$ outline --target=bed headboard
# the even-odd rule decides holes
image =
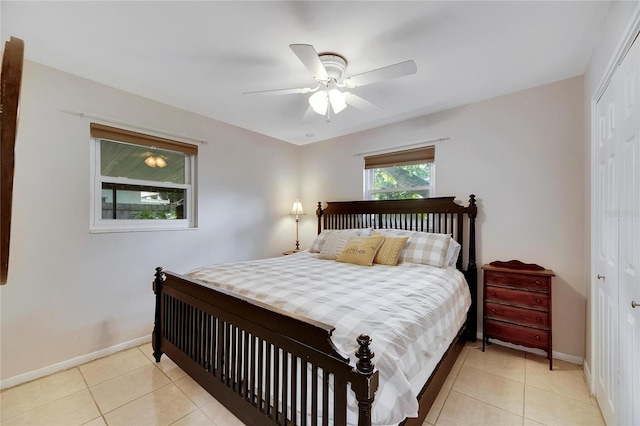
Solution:
[[[461,246],[460,255],[457,262],[457,268],[464,273],[470,288],[472,296],[472,310],[475,311],[477,299],[477,278],[475,221],[477,214],[477,208],[475,194],[470,194],[468,207],[455,202],[455,197],[439,197],[419,199],[328,202],[324,209],[320,201],[316,212],[318,219],[318,233],[325,229],[373,228],[378,229],[399,229],[450,234]],[[475,334],[476,326],[476,312],[470,312],[471,329]],[[465,253],[467,257],[467,268],[463,269],[463,259]]]

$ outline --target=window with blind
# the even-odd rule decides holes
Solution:
[[[164,229],[183,229],[195,227],[195,170],[198,146],[107,126],[91,122],[91,150],[92,156],[91,181],[92,193],[91,230],[96,232],[157,230]]]
[[[374,155],[365,157],[364,172],[364,198],[370,200],[400,199],[415,198],[426,198],[435,196],[434,181],[434,172],[435,150],[434,145],[420,148]]]

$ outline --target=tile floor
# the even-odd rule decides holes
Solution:
[[[237,419],[164,355],[160,364],[153,362],[151,344],[145,344],[71,369],[2,391],[0,407],[2,425],[141,425],[210,425],[225,426],[242,425]],[[547,359],[494,345],[483,353],[476,342],[465,347],[426,419],[425,425],[604,425],[599,409],[594,399],[589,396],[581,367],[560,361],[554,361],[554,372],[549,372]]]

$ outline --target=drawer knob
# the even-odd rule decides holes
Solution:
[[[540,340],[540,336],[538,335],[535,336],[536,340]]]
[[[540,286],[541,282],[540,284],[540,281],[536,280],[535,283],[536,285]]]
[[[496,295],[495,291],[491,291],[491,295],[495,297]]]
[[[540,304],[541,303],[541,299],[537,298],[536,299],[536,303]]]
[[[538,322],[542,322],[542,321],[541,317],[537,317],[536,319]]]
[[[493,313],[497,313],[496,312],[495,308],[491,308],[491,312]]]

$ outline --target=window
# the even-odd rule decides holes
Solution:
[[[92,150],[92,213],[91,230],[97,232],[172,229],[195,228],[195,169],[197,153],[197,146],[97,124],[91,122]]]
[[[435,195],[433,179],[434,171],[435,146],[428,146],[420,148],[403,151],[394,152],[365,157],[364,184],[364,199],[373,200],[419,198],[431,197]]]

